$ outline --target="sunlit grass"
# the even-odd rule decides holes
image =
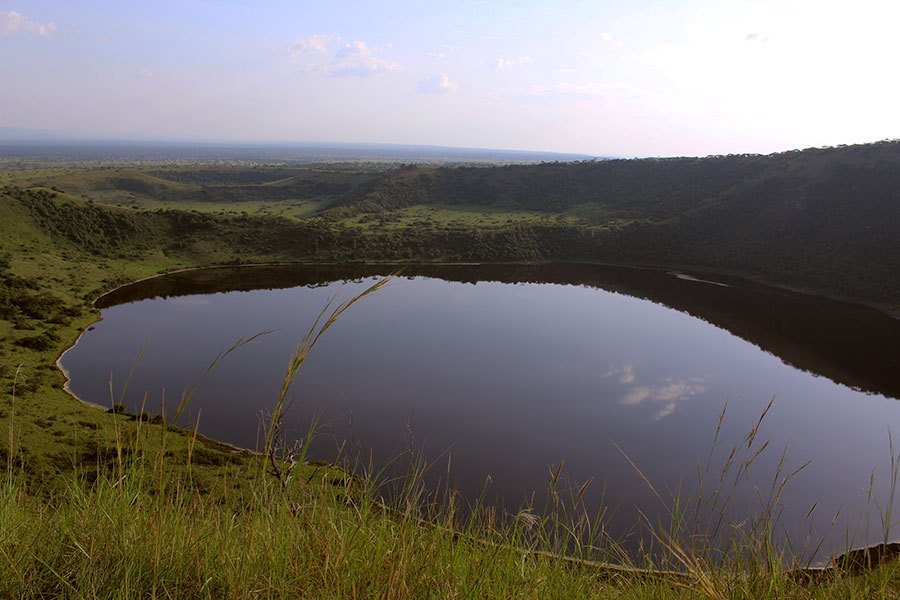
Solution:
[[[281,392],[270,409],[260,452],[201,476],[194,469],[196,433],[114,416],[114,438],[92,471],[61,474],[54,488],[36,494],[25,487],[15,409],[19,404],[14,387],[8,401],[6,462],[0,497],[0,596],[104,598],[347,597],[422,598],[486,597],[607,598],[889,598],[900,594],[900,571],[894,563],[858,565],[812,573],[796,570],[796,562],[773,537],[781,492],[795,474],[777,470],[767,502],[748,528],[730,529],[721,522],[734,486],[767,447],[758,434],[769,407],[730,453],[720,473],[710,473],[710,480],[727,483],[694,500],[665,496],[631,463],[668,510],[672,522],[666,529],[648,521],[644,525],[656,544],[637,556],[606,534],[604,512],[588,508],[583,500],[590,481],[575,486],[566,481],[562,462],[549,473],[546,506],[526,506],[511,515],[483,503],[463,504],[451,490],[430,490],[422,475],[432,467],[412,450],[397,459],[407,462],[401,478],[391,480],[387,470],[345,458],[346,469],[307,464],[305,450],[315,432],[314,423],[300,447],[289,445],[280,432],[292,385],[309,353],[346,310],[387,284],[384,279],[346,302],[326,306],[290,358]],[[197,386],[185,390],[173,411],[173,420],[186,411]],[[229,354],[253,339],[241,340],[215,358],[197,385]],[[878,507],[889,536],[893,495]],[[700,505],[707,506],[706,521],[698,519]],[[892,483],[896,483],[898,468],[895,459]]]
[[[485,504],[463,505],[450,493],[436,495],[423,485],[423,464],[413,457],[402,481],[385,482],[386,471],[351,463],[355,476],[333,468],[303,464],[303,444],[297,453],[275,434],[263,455],[245,456],[183,430],[147,423],[127,415],[109,415],[73,401],[62,389],[53,362],[59,347],[40,352],[20,350],[5,336],[0,342],[3,360],[2,387],[3,480],[0,495],[0,597],[386,597],[825,598],[891,598],[900,596],[900,570],[895,563],[870,564],[865,560],[851,568],[834,570],[813,580],[788,573],[794,565],[762,513],[761,526],[734,532],[724,547],[708,545],[710,526],[691,518],[695,500],[659,495],[675,523],[664,529],[644,522],[657,547],[635,557],[604,533],[602,510],[588,510],[581,501],[583,484],[567,485],[561,467],[550,476],[549,506],[526,507],[509,515]],[[70,324],[54,326],[62,345],[95,317],[84,299],[117,283],[182,265],[183,257],[147,256],[142,261],[89,257],[52,242],[4,203],[8,236],[0,241],[17,274],[40,279],[43,288],[84,309]],[[743,459],[730,463],[737,476],[763,442],[750,435]],[[20,328],[6,327],[11,337],[31,334],[48,325],[30,319]],[[885,497],[877,508],[889,539],[893,500]]]

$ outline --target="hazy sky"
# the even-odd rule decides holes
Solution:
[[[900,137],[900,2],[863,0],[693,1],[569,1],[335,2],[206,0],[148,1],[0,0],[0,126],[171,139],[386,142],[583,152],[598,155],[642,156],[761,152]]]

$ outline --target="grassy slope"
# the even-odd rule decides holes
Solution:
[[[25,471],[28,488],[37,489],[54,483],[56,474],[105,461],[104,453],[115,436],[114,423],[128,418],[108,416],[100,410],[76,402],[63,388],[63,377],[55,365],[55,359],[63,349],[75,339],[82,329],[100,315],[89,303],[98,292],[120,283],[188,264],[187,260],[165,258],[156,252],[149,252],[138,261],[92,255],[73,245],[64,243],[36,227],[34,221],[16,200],[0,193],[0,220],[3,224],[3,234],[0,238],[0,254],[10,255],[10,273],[38,283],[37,294],[53,296],[78,314],[55,324],[39,319],[20,316],[13,320],[1,320],[4,334],[0,340],[0,381],[4,395],[0,424],[4,432],[12,425],[14,435],[13,444],[17,462]],[[42,334],[48,331],[52,334],[53,343],[46,349],[24,348],[16,344],[17,340]],[[231,452],[218,443],[201,444],[210,452],[209,462],[231,462]],[[9,450],[4,443],[3,456],[8,458]],[[184,447],[184,439],[174,445]],[[17,395],[12,397],[14,383]]]
[[[67,193],[51,192],[27,202],[0,195],[0,214],[4,228],[0,252],[12,256],[11,272],[40,280],[46,291],[80,307],[81,316],[53,330],[60,343],[39,356],[10,345],[18,338],[41,334],[42,324],[0,322],[6,379],[20,363],[29,388],[40,384],[47,398],[66,398],[53,386],[54,370],[45,360],[96,315],[83,299],[113,285],[165,270],[213,263],[326,259],[539,260],[571,258],[686,266],[699,265],[799,287],[899,306],[900,264],[898,203],[890,167],[900,154],[896,144],[770,157],[738,157],[708,160],[620,161],[613,163],[454,169],[408,167],[386,172],[302,169],[158,169],[149,173],[122,168],[88,170],[54,169],[10,172],[5,179],[66,189]],[[209,211],[268,211],[280,202],[232,202],[226,197],[213,199],[217,190],[295,188],[299,180],[301,187],[333,190],[326,219],[280,219],[107,209],[91,205],[81,195],[109,194],[110,200],[136,194],[147,207],[170,206],[178,197],[185,207],[202,206]],[[67,436],[68,428],[57,425],[52,439],[41,435],[57,463]],[[686,197],[691,189],[716,196],[698,202]],[[210,198],[203,202],[182,199],[204,190]],[[577,223],[589,217],[603,222],[587,228]],[[642,183],[626,194],[626,184],[636,179]],[[671,197],[659,193],[659,185],[671,186]],[[303,211],[310,200],[298,200],[293,207]],[[853,204],[843,200],[852,192],[861,198]],[[554,206],[563,213],[549,215],[545,205]]]
[[[390,173],[365,193],[339,202],[329,213],[344,218],[406,211],[413,207],[482,206],[494,210],[529,212],[581,222],[597,235],[587,258],[613,262],[683,267],[745,275],[766,282],[887,305],[897,311],[900,305],[900,142],[760,156],[740,156],[477,168],[406,167]]]
[[[0,194],[0,217],[3,227],[1,252],[12,256],[9,272],[40,282],[40,293],[48,293],[83,311],[67,325],[20,319],[16,326],[4,320],[1,430],[10,435],[3,448],[6,475],[0,493],[0,595],[20,598],[53,595],[103,598],[153,594],[202,597],[314,594],[318,597],[436,595],[450,595],[454,590],[490,596],[525,595],[537,590],[553,596],[584,596],[600,590],[591,572],[572,571],[540,556],[523,564],[519,553],[501,553],[479,544],[458,543],[446,530],[424,529],[414,520],[392,518],[371,502],[372,495],[353,493],[362,503],[350,506],[340,499],[349,491],[341,477],[325,476],[330,470],[311,470],[312,480],[286,494],[268,479],[258,479],[256,462],[202,439],[194,447],[188,435],[83,405],[64,392],[53,362],[59,351],[98,315],[84,300],[117,282],[203,261],[201,257],[170,259],[153,250],[136,260],[97,256],[40,229],[18,200]],[[60,338],[54,347],[39,351],[17,347],[14,341],[48,328]],[[610,587],[638,598],[647,584],[639,577]],[[674,587],[651,585],[656,592]]]
[[[281,228],[271,222],[218,221],[164,214],[97,208],[71,195],[44,200],[59,209],[41,221],[33,206],[0,193],[0,254],[11,255],[9,272],[39,282],[40,292],[52,294],[80,313],[65,324],[26,318],[0,321],[3,395],[0,430],[12,431],[9,476],[0,501],[4,555],[0,559],[0,594],[20,596],[67,592],[66,581],[95,597],[129,596],[124,590],[206,596],[292,593],[297,590],[314,590],[323,595],[448,596],[469,591],[478,596],[611,597],[703,597],[700,577],[688,581],[688,588],[631,576],[603,579],[595,568],[571,568],[559,562],[459,541],[445,531],[420,528],[417,522],[388,516],[369,501],[345,503],[330,479],[320,478],[286,496],[276,494],[271,484],[256,478],[254,462],[212,442],[198,441],[188,475],[186,457],[191,437],[175,432],[163,441],[164,428],[109,414],[76,402],[64,392],[53,362],[59,351],[97,315],[85,300],[118,283],[173,268],[229,261],[238,255],[250,261],[303,256],[266,251],[298,233],[292,227],[262,242],[240,236],[246,226]],[[713,574],[713,592],[723,596],[840,597],[892,596],[900,589],[897,569],[883,568],[858,578],[842,575],[824,585],[801,586],[779,575],[768,579],[756,566],[744,571],[728,570]],[[116,473],[116,440],[137,461],[124,466],[161,481],[159,465],[167,464],[172,481],[163,487],[123,488]],[[128,226],[102,244],[84,234],[99,213]],[[40,351],[21,348],[14,341],[49,329],[59,338],[53,347]],[[478,527],[473,533],[524,542],[522,531],[504,534]],[[151,242],[130,236],[135,231],[153,235]],[[161,464],[155,460],[161,451],[169,458]],[[18,387],[15,399],[11,394],[14,379]],[[145,481],[133,474],[128,481]]]
[[[177,206],[183,209],[214,205],[220,208],[245,203],[249,206],[270,204],[315,203],[343,198],[383,177],[379,171],[354,168],[283,168],[261,169],[244,167],[222,168],[170,168],[150,167],[143,169],[124,167],[111,168],[62,170],[45,169],[32,171],[27,176],[20,171],[14,173],[9,183],[58,188],[79,196],[83,194],[102,202],[140,207]]]
[[[582,260],[684,268],[742,275],[765,283],[875,304],[900,314],[900,142],[831,149],[817,149],[766,156],[739,156],[495,167],[491,168],[410,166],[372,172],[353,168],[150,168],[143,170],[122,168],[76,171],[44,170],[32,174],[12,173],[16,182],[61,188],[75,195],[87,194],[96,200],[147,209],[174,208],[220,214],[279,215],[297,223],[306,220],[344,225],[368,236],[368,241],[330,239],[331,258],[349,243],[355,257],[364,259],[537,260]]]
[[[388,513],[368,493],[351,490],[346,483],[321,479],[284,492],[270,485],[257,485],[239,501],[214,502],[183,485],[142,483],[160,473],[156,466],[139,460],[88,485],[72,481],[54,503],[41,502],[21,493],[14,481],[0,487],[0,562],[0,595],[17,598],[48,597],[107,598],[158,597],[187,598],[309,598],[615,598],[619,599],[784,598],[892,598],[900,591],[900,570],[886,565],[856,576],[841,572],[812,585],[769,571],[768,566],[747,561],[742,569],[711,569],[700,563],[685,577],[655,578],[632,570],[565,561],[526,548],[542,547],[542,524],[517,524],[505,529],[483,524],[456,534],[448,528],[423,526],[417,519]],[[215,484],[227,489],[235,478],[223,470]],[[516,550],[479,539],[514,545]]]

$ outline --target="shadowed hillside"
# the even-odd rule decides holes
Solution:
[[[332,209],[336,214],[377,213],[421,204],[443,206],[460,204],[510,208],[566,215],[594,232],[597,242],[586,252],[591,259],[659,265],[686,266],[746,274],[782,284],[830,291],[835,294],[863,297],[895,304],[900,297],[900,142],[885,142],[876,144],[789,152],[765,156],[741,155],[719,157],[624,160],[483,168],[406,168],[394,172],[371,191],[347,205]]]
[[[129,217],[142,222],[130,235],[128,246],[158,247],[166,254],[209,255],[208,245],[221,260],[239,262],[250,254],[275,260],[322,259],[355,260],[520,261],[576,260],[696,269],[740,275],[801,290],[871,302],[895,311],[900,305],[900,141],[789,152],[765,156],[739,155],[717,157],[595,161],[485,167],[442,167],[409,165],[393,169],[354,167],[167,167],[19,172],[13,181],[20,186],[40,186],[45,193],[17,191],[44,228],[90,247],[125,230],[98,225],[102,208],[73,201],[74,196],[141,209]],[[157,241],[148,240],[150,222],[155,236],[166,230]]]

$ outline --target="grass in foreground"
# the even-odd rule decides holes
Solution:
[[[900,597],[900,569],[891,563],[856,576],[835,570],[830,577],[807,584],[786,575],[762,539],[744,541],[763,550],[714,567],[700,552],[677,556],[677,545],[656,564],[689,572],[685,576],[659,579],[642,572],[558,558],[559,532],[578,523],[561,514],[538,518],[526,512],[508,520],[492,518],[490,509],[472,511],[476,518],[460,520],[451,507],[437,510],[414,484],[385,507],[377,479],[355,479],[333,469],[300,464],[286,476],[272,477],[266,464],[185,432],[119,415],[110,415],[73,401],[62,389],[53,361],[60,348],[97,314],[86,302],[93,291],[174,267],[217,262],[217,254],[144,254],[139,261],[128,257],[91,255],[36,228],[13,202],[3,201],[0,206],[5,231],[0,247],[9,257],[8,274],[27,279],[29,294],[57,297],[45,316],[17,313],[0,321],[0,373],[4,401],[0,402],[1,463],[6,465],[0,497],[0,597],[357,597],[484,597],[753,598]],[[51,332],[47,346],[23,347],[17,341]],[[613,542],[599,554],[619,556]],[[290,451],[280,454],[279,464],[291,463]]]
[[[279,429],[294,378],[318,339],[356,302],[379,289],[383,281],[329,312],[324,310],[290,360],[283,387],[272,412],[261,453],[201,476],[193,463],[200,454],[197,437],[138,420],[113,420],[114,437],[93,471],[61,474],[53,488],[37,495],[23,485],[25,475],[17,464],[15,419],[9,419],[6,469],[0,492],[0,596],[20,598],[67,597],[77,598],[370,597],[398,598],[513,597],[582,598],[850,598],[895,597],[900,591],[900,570],[891,564],[856,575],[838,569],[813,582],[787,574],[768,541],[768,527],[756,537],[739,538],[735,559],[711,562],[706,553],[684,548],[666,533],[655,534],[663,549],[644,570],[627,564],[627,555],[596,531],[579,502],[583,488],[570,499],[554,497],[554,510],[503,517],[488,507],[476,506],[463,517],[452,502],[436,503],[425,492],[416,461],[396,493],[384,500],[379,476],[355,477],[334,468],[305,463],[304,447],[286,446]],[[609,565],[590,560],[597,555],[619,556],[625,564]],[[185,391],[176,414],[188,406],[192,389]],[[560,471],[551,480],[551,493],[557,493]]]
[[[128,456],[93,479],[68,475],[46,500],[25,492],[13,467],[8,467],[0,491],[0,596],[14,598],[121,598],[144,597],[199,598],[288,597],[481,598],[894,598],[900,591],[900,569],[887,565],[857,576],[838,571],[809,584],[767,567],[765,555],[753,564],[707,568],[676,577],[660,577],[627,568],[606,568],[591,563],[565,560],[546,552],[554,520],[518,518],[503,526],[487,518],[470,519],[465,526],[452,528],[452,513],[431,514],[430,525],[417,517],[428,510],[412,485],[388,507],[380,499],[372,482],[341,475],[332,469],[304,467],[286,488],[274,477],[237,482],[241,471],[223,467],[205,490],[188,472],[171,470],[154,451],[139,451]]]

